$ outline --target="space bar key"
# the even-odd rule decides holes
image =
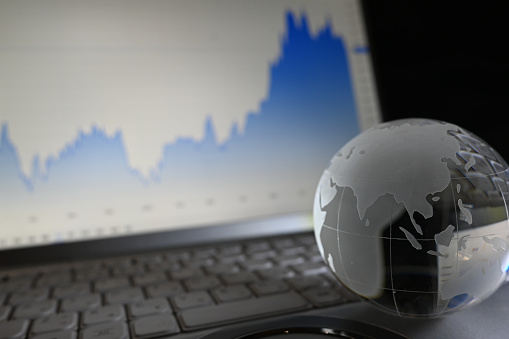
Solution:
[[[228,303],[185,310],[178,315],[185,330],[192,330],[202,328],[244,320],[252,319],[256,317],[266,316],[284,313],[309,308],[309,304],[299,295],[294,292],[285,293],[253,299],[231,302]]]

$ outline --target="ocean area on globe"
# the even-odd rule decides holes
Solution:
[[[344,145],[332,158],[328,167],[323,173],[316,190],[313,212],[315,235],[322,256],[337,278],[349,289],[371,304],[386,311],[404,317],[435,317],[466,308],[487,298],[506,281],[509,267],[509,226],[507,209],[509,173],[508,165],[494,149],[476,135],[454,124],[426,119],[403,119],[381,124],[363,132]]]

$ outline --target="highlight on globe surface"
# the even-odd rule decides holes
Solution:
[[[371,304],[386,311],[405,317],[435,317],[465,308],[486,299],[506,281],[509,264],[508,182],[509,178],[508,166],[498,153],[479,137],[456,125],[444,122],[424,119],[404,119],[381,124],[363,132],[349,142],[331,159],[329,167],[324,171],[316,191],[314,205],[314,226],[316,238],[321,254],[338,279],[349,289]]]

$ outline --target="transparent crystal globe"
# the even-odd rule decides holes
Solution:
[[[340,281],[349,289],[373,305],[401,316],[418,317],[434,317],[472,305],[490,296],[506,279],[509,263],[508,184],[509,178],[508,165],[496,151],[475,135],[456,125],[438,121],[419,119],[406,119],[381,124],[362,133],[346,144],[331,160],[329,167],[324,171],[317,188],[314,204],[314,225],[316,239],[323,258]]]

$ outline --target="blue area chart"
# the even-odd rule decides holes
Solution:
[[[8,122],[3,122],[0,132],[0,202],[5,206],[16,200],[21,204],[43,198],[48,202],[58,203],[59,201],[99,199],[114,201],[126,196],[140,194],[170,197],[175,201],[187,199],[196,200],[214,196],[215,192],[231,191],[233,195],[249,197],[251,189],[286,192],[306,189],[310,208],[314,188],[329,159],[344,143],[357,134],[359,130],[345,46],[341,38],[333,35],[330,28],[326,26],[316,37],[311,36],[304,16],[298,25],[292,15],[288,13],[286,35],[281,39],[282,47],[281,58],[270,66],[270,90],[259,111],[249,112],[243,133],[239,133],[235,124],[228,140],[221,144],[216,141],[213,116],[204,121],[205,137],[200,141],[183,138],[165,146],[160,160],[148,179],[128,167],[121,130],[111,138],[98,128],[87,134],[82,133],[55,158],[47,159],[33,158],[33,177],[27,177],[21,172],[15,145],[10,141]],[[40,169],[43,160],[46,170],[43,174]]]

